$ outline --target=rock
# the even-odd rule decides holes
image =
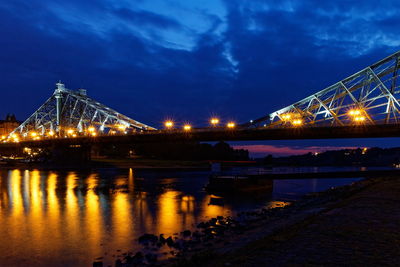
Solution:
[[[157,260],[157,256],[158,255],[149,253],[145,255],[146,260],[150,263],[155,263]]]
[[[115,262],[115,267],[122,267],[123,265],[121,260],[119,259],[118,258]]]
[[[203,228],[203,229],[208,227],[211,225],[208,223],[204,222],[200,222],[197,226],[197,228]]]
[[[141,253],[143,252],[137,252],[132,258],[132,263],[138,265],[136,264],[141,264],[143,262],[144,258],[143,254]]]
[[[183,230],[183,235],[184,237],[188,237],[191,236],[191,231],[189,230],[185,230],[184,232]]]
[[[160,234],[159,239],[160,243],[164,245],[166,243],[166,239],[165,239],[163,234]]]
[[[158,240],[158,237],[152,234],[147,234],[147,233],[139,237],[138,242],[142,244],[151,243],[155,244]]]
[[[193,232],[192,236],[197,239],[201,238],[203,235],[198,231],[194,231],[196,232]]]
[[[174,244],[174,242],[171,236],[167,238],[166,241],[167,245],[170,247],[172,247]]]
[[[216,225],[217,219],[216,218],[212,218],[209,222],[211,223],[209,224],[213,226]]]
[[[133,257],[132,257],[128,255],[129,256],[125,256],[124,258],[126,263],[128,264],[132,264],[133,262]]]

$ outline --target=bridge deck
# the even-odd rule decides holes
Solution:
[[[22,141],[18,143],[0,143],[0,149],[6,148],[25,147],[47,147],[55,145],[104,144],[110,143],[115,144],[152,143],[163,142],[205,141],[242,141],[267,140],[325,139],[354,138],[400,137],[400,126],[393,124],[391,125],[372,125],[320,127],[283,128],[275,129],[268,128],[248,129],[194,129],[189,132],[174,130],[169,130],[155,131],[123,135],[88,137],[64,138],[52,138],[35,141]]]

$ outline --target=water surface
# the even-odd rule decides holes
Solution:
[[[192,229],[201,221],[220,215],[234,215],[243,210],[280,205],[283,201],[296,199],[306,193],[324,190],[330,187],[350,183],[359,179],[283,180],[274,181],[272,190],[251,196],[236,196],[224,199],[222,205],[209,205],[211,196],[202,190],[208,180],[208,172],[158,172],[108,169],[94,172],[60,172],[17,170],[0,170],[0,266],[90,266],[95,258],[103,257],[106,263],[113,263],[114,256],[123,252],[138,249],[137,238],[144,233],[166,234],[167,236],[188,229]]]

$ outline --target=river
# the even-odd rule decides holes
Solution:
[[[211,196],[203,190],[208,180],[209,172],[201,171],[150,171],[127,169],[104,169],[90,172],[80,171],[55,171],[17,170],[0,170],[0,266],[91,266],[94,259],[102,257],[105,263],[112,264],[117,254],[138,249],[137,238],[144,233],[149,233],[171,235],[187,229],[194,229],[198,222],[220,215],[234,215],[243,210],[284,205],[288,201],[297,199],[306,193],[319,191],[353,182],[361,178],[331,179],[275,180],[271,190],[257,195],[227,198],[215,205],[210,205]]]

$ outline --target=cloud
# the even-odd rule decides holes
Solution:
[[[16,0],[0,2],[0,70],[2,74],[0,88],[6,88],[0,101],[5,113],[15,111],[20,119],[28,116],[52,91],[55,82],[61,78],[69,88],[86,87],[91,96],[125,114],[149,124],[159,125],[165,117],[172,117],[180,121],[189,121],[198,126],[205,126],[210,114],[216,114],[225,120],[231,119],[240,122],[260,117],[297,101],[351,74],[396,50],[398,45],[399,3],[392,1],[381,1],[378,6],[374,1],[306,1],[237,1],[233,0],[204,2],[200,0],[190,1],[179,0],[127,1],[103,0],[99,1],[57,0],[29,1]]]

